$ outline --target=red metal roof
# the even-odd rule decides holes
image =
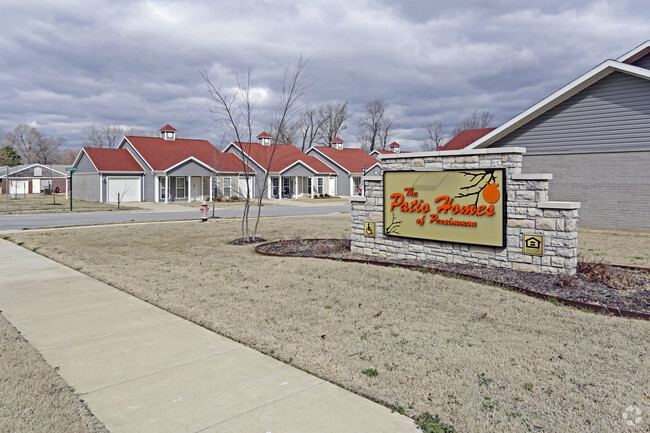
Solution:
[[[176,132],[177,130],[170,125],[168,124],[167,123],[164,127],[159,130],[164,132],[169,131]]]
[[[397,147],[401,147],[401,145],[396,142],[394,142],[390,144],[389,147],[390,148]]]
[[[342,143],[344,142],[341,138],[337,137],[336,137],[330,142],[333,143]]]
[[[271,160],[270,173],[277,173],[281,172],[298,161],[302,162],[320,174],[335,174],[336,172],[317,158],[307,155],[295,146],[286,144],[279,144],[263,145],[259,143],[246,143],[234,142],[233,144],[244,151],[248,156],[266,170]]]
[[[272,136],[265,131],[261,132],[256,138],[272,138]]]
[[[140,165],[128,150],[123,149],[99,148],[85,147],[82,149],[90,159],[99,172],[144,172],[144,168]]]
[[[363,169],[364,165],[368,169],[378,163],[379,161],[362,150],[357,148],[351,148],[337,149],[333,147],[314,147],[314,149],[321,153],[349,172],[359,174],[363,173]]]
[[[463,149],[477,140],[486,135],[497,128],[482,128],[480,129],[469,129],[463,130],[454,137],[448,142],[444,145],[438,148],[438,150],[458,150]]]
[[[171,141],[153,137],[129,136],[124,137],[131,143],[136,150],[155,171],[165,171],[181,162],[193,157],[210,167],[215,168],[216,166],[217,171],[244,172],[241,160],[238,165],[231,157],[222,158],[223,153],[218,151],[208,140],[186,139],[178,139]],[[224,163],[223,170],[220,164]],[[248,171],[252,172],[249,166]]]

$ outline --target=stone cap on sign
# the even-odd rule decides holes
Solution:
[[[580,202],[572,202],[550,201],[540,202],[537,205],[538,208],[543,209],[579,209],[581,206]]]
[[[364,181],[375,182],[379,182],[383,180],[383,177],[381,176],[364,176]]]
[[[379,160],[396,159],[419,158],[426,157],[467,156],[476,155],[499,154],[508,154],[513,153],[522,154],[526,153],[526,148],[522,147],[506,147],[502,148],[486,148],[480,149],[458,150],[437,151],[406,153],[376,155]]]
[[[366,197],[360,196],[352,196],[351,198],[350,196],[350,201],[353,202],[366,202]]]
[[[553,176],[552,174],[520,174],[514,173],[516,174],[512,174],[512,180],[552,180]]]

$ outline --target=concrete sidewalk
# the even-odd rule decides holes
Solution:
[[[391,433],[419,431],[411,419],[392,412],[386,408],[225,338],[89,277],[4,240],[0,240],[0,311],[44,357],[77,392],[82,394],[90,409],[111,432],[240,432],[281,433],[356,432]]]

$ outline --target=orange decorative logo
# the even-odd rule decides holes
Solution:
[[[485,202],[492,204],[496,203],[500,197],[500,193],[498,189],[499,183],[490,183],[486,182],[486,186],[482,189],[482,196]]]

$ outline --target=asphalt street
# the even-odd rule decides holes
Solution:
[[[4,215],[0,216],[0,231],[29,229],[51,227],[133,222],[199,219],[200,215],[198,209],[193,209],[186,212],[175,212],[139,210],[135,211],[85,212]],[[350,211],[350,203],[340,204],[341,205],[309,206],[300,207],[294,206],[274,206],[262,207],[262,216],[296,216],[319,215]],[[215,209],[215,217],[234,217],[241,216],[243,208],[238,206],[233,208]],[[255,215],[258,207],[251,207],[251,214]],[[211,208],[208,215],[212,216]]]

